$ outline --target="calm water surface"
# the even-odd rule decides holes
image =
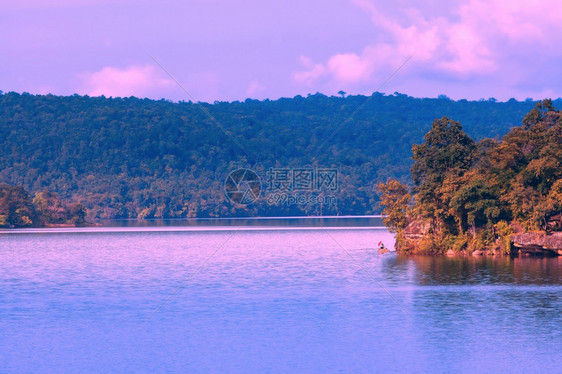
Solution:
[[[297,229],[174,229],[169,227],[161,230],[117,230],[113,229],[61,230],[57,233],[36,231],[13,234],[0,233],[0,373],[152,372],[227,373],[452,372],[560,373],[562,362],[562,259],[471,258],[467,259],[400,257],[393,254],[379,254],[373,249],[380,240],[391,245],[391,235],[383,230],[363,228]]]

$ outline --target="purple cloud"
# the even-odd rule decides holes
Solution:
[[[453,96],[462,97],[467,84],[476,83],[483,77],[489,78],[490,86],[479,95],[493,94],[505,99],[511,96],[537,95],[541,96],[555,94],[555,89],[546,86],[539,90],[522,89],[526,80],[535,79],[536,68],[523,64],[530,53],[546,54],[560,61],[562,53],[551,49],[552,35],[559,35],[562,30],[562,4],[554,0],[529,2],[504,0],[472,0],[465,2],[456,2],[456,7],[449,13],[424,12],[422,7],[407,6],[394,19],[374,2],[367,0],[351,0],[354,4],[367,13],[378,31],[376,40],[364,47],[361,52],[335,53],[322,63],[313,62],[308,56],[300,56],[304,69],[295,73],[293,77],[297,83],[313,86],[320,83],[325,90],[332,92],[342,87],[355,91],[380,82],[412,55],[412,65],[402,73],[404,92],[412,91],[407,86],[407,80],[428,86],[424,94],[437,94],[429,86],[430,82],[421,83],[425,76],[433,76],[437,82],[450,81],[450,87],[441,84],[444,94],[454,92]],[[454,87],[460,80],[463,87]]]

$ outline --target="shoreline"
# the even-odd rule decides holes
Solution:
[[[439,251],[431,251],[425,252],[420,249],[422,243],[435,242],[439,239],[444,239],[426,234],[422,234],[418,233],[413,235],[395,234],[395,247],[399,253],[418,255],[442,256],[455,257],[453,256],[465,257],[489,256],[496,257],[557,257],[562,256],[562,231],[549,232],[545,231],[529,231],[510,234],[503,238],[499,238],[493,243],[481,246],[474,249],[470,247],[470,241],[468,244],[468,249],[456,250],[434,244],[434,248],[443,248]],[[405,247],[406,250],[399,251],[399,247]]]
[[[387,227],[363,226],[266,226],[236,226],[200,225],[196,226],[117,226],[61,227],[25,228],[0,229],[0,234],[24,234],[47,233],[82,233],[125,232],[196,232],[229,231],[321,231],[349,230],[350,231],[355,230],[366,231],[370,230],[387,231]]]

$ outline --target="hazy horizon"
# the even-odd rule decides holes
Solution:
[[[201,103],[211,105],[218,103],[242,103],[248,100],[264,102],[265,101],[288,100],[298,98],[305,98],[316,95],[322,95],[328,97],[342,97],[338,94],[326,94],[321,92],[309,93],[304,95],[284,96],[276,98],[271,98],[267,97],[258,99],[254,99],[249,97],[240,99],[206,101],[202,100],[194,101],[190,99],[184,99],[180,98],[176,100],[164,98],[153,98],[133,95],[127,96],[107,96],[105,95],[93,96],[86,94],[75,94],[61,95],[49,93],[32,93],[25,91],[13,91],[5,92],[0,90],[1,94],[15,93],[19,95],[23,95],[27,94],[31,95],[44,96],[50,95],[58,97],[70,97],[76,95],[93,98],[100,97],[104,97],[107,99],[135,99],[142,100],[146,99],[154,101],[166,100],[172,103]],[[445,94],[440,94],[436,97],[411,96],[400,92],[388,93],[374,92],[370,94],[366,93],[350,94],[346,93],[344,98],[351,97],[363,97],[368,98],[378,93],[384,96],[389,96],[404,95],[414,99],[427,99],[440,100],[444,99],[456,102],[466,101],[471,102],[480,102],[493,101],[499,103],[506,103],[512,100],[519,102],[538,102],[545,99],[550,99],[554,101],[562,100],[562,97],[527,98],[523,99],[518,99],[512,98],[500,100],[493,97],[474,99],[461,98],[455,99],[451,98]]]

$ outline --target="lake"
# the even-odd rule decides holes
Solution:
[[[553,373],[562,366],[562,259],[401,257],[392,253],[380,254],[374,249],[380,240],[392,248],[392,235],[383,229],[366,226],[334,227],[308,227],[244,226],[211,225],[130,227],[123,225],[105,228],[0,231],[0,373],[152,372],[223,373],[285,373],[460,372]]]

